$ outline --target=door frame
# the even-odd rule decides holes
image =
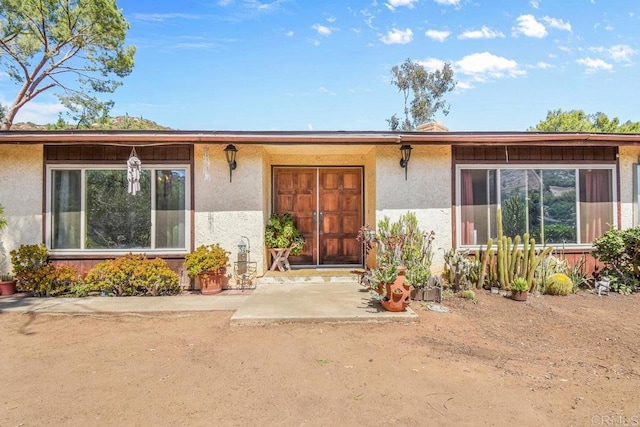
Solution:
[[[274,212],[275,200],[276,195],[275,186],[275,169],[316,169],[316,218],[318,218],[317,212],[320,206],[320,169],[360,169],[361,205],[360,217],[363,226],[364,224],[366,208],[365,179],[365,165],[339,165],[335,166],[331,165],[285,165],[287,164],[271,165],[270,206],[269,216]],[[314,233],[316,237],[314,251],[317,255],[315,264],[303,265],[296,265],[296,267],[309,268],[351,268],[364,265],[364,251],[362,254],[360,263],[356,264],[322,264],[320,258],[320,220],[316,220]]]

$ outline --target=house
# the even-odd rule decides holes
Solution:
[[[269,268],[268,255],[264,247],[264,226],[271,212],[292,212],[308,241],[302,255],[290,258],[291,264],[321,267],[362,265],[362,248],[354,238],[362,224],[375,225],[382,216],[396,217],[409,210],[417,214],[421,228],[436,231],[435,247],[476,248],[496,233],[495,218],[497,207],[502,205],[505,233],[528,232],[538,240],[562,248],[569,258],[589,254],[592,241],[610,226],[628,228],[638,224],[640,135],[567,133],[497,132],[448,132],[442,127],[430,125],[429,132],[371,132],[91,131],[0,131],[0,200],[11,226],[0,235],[5,253],[21,244],[46,243],[54,261],[75,264],[83,273],[100,260],[135,251],[165,258],[177,270],[185,254],[198,245],[219,242],[236,257],[238,243],[243,237],[251,243],[251,259],[257,262],[259,275]],[[141,163],[140,192],[134,196],[127,193],[127,161],[134,153]],[[442,257],[436,256],[436,268],[442,268]]]

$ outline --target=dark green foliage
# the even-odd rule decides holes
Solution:
[[[619,230],[611,228],[602,236],[598,238],[594,241],[594,247],[593,256],[606,265],[600,274],[608,276],[611,280],[611,285],[612,289],[621,293],[629,293],[637,290],[640,282],[640,226],[623,230]]]
[[[563,111],[560,109],[548,111],[546,118],[535,126],[528,129],[529,131],[550,132],[579,132],[602,133],[640,133],[640,122],[635,122],[627,121],[621,124],[618,118],[609,119],[607,115],[600,112],[593,114],[588,114],[581,110],[577,110]]]
[[[299,255],[304,248],[305,240],[296,227],[294,217],[290,214],[286,213],[281,216],[274,212],[270,217],[265,230],[265,245],[269,248],[291,248],[290,255]]]
[[[394,66],[391,71],[393,76],[391,81],[403,95],[404,101],[403,120],[395,114],[387,121],[391,130],[413,131],[420,125],[432,120],[435,114],[440,110],[446,116],[449,112],[450,105],[443,98],[445,94],[453,90],[456,84],[453,75],[453,70],[450,64],[445,64],[441,70],[429,71],[421,64],[408,59],[399,66]]]

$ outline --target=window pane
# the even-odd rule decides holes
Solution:
[[[576,183],[575,170],[543,170],[541,173],[544,190],[541,201],[544,208],[543,230],[544,234],[541,240],[547,243],[577,243],[576,187]]]
[[[460,180],[461,202],[461,243],[464,245],[475,245],[486,244],[489,236],[495,228],[493,223],[495,217],[496,203],[495,178],[495,170],[477,170],[461,170]]]
[[[186,187],[184,170],[156,170],[156,248],[185,248],[185,189]]]
[[[529,230],[527,205],[528,201],[527,188],[528,177],[525,170],[505,169],[500,171],[500,188],[502,215],[503,234],[510,237],[518,235],[522,235]]]
[[[151,226],[151,205],[150,174],[148,170],[143,170],[140,179],[141,190],[134,196],[127,192],[128,184],[125,170],[86,170],[86,249],[119,249],[150,248]]]
[[[81,236],[81,170],[54,170],[52,173],[52,241],[51,245],[52,249],[63,249],[80,248]]]
[[[609,225],[614,224],[613,213],[613,198],[612,171],[608,169],[579,170],[580,206],[580,221],[581,243],[591,243],[598,237],[604,234],[608,229]]]

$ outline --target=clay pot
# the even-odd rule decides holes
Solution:
[[[201,289],[201,293],[204,295],[213,295],[221,292],[223,288],[224,283],[226,279],[226,268],[222,268],[216,271],[206,271],[199,274],[198,277]]]
[[[512,291],[512,293],[511,298],[516,301],[526,301],[527,299],[528,292],[524,291]]]
[[[0,294],[4,296],[13,295],[16,291],[16,283],[15,279],[10,281],[0,281]]]
[[[398,276],[394,282],[390,284],[386,284],[386,299],[380,301],[382,306],[388,311],[397,312],[404,311],[409,304],[411,299],[411,287],[404,285],[405,278],[404,273],[406,268],[400,266]]]

